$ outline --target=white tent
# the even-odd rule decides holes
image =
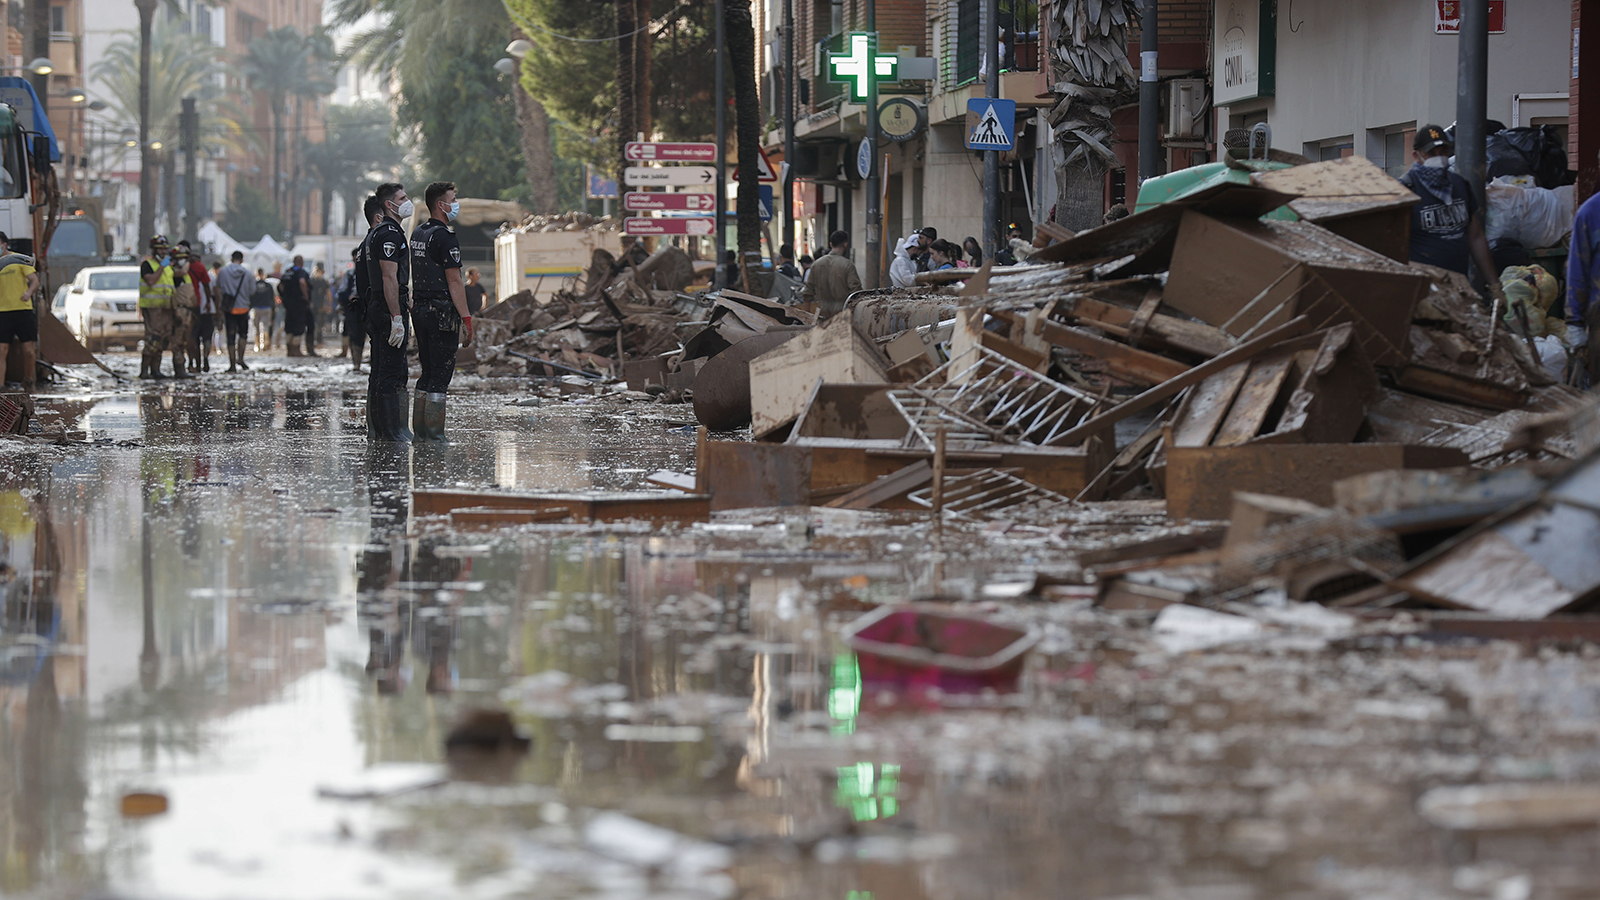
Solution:
[[[232,253],[236,251],[248,254],[249,248],[234,239],[214,221],[208,221],[201,225],[198,231],[198,237],[207,256],[221,258],[224,262],[228,261]]]
[[[284,247],[269,235],[264,235],[255,245],[246,252],[246,265],[252,268],[261,268],[270,272],[275,264],[281,264],[286,267],[292,262],[294,252]]]

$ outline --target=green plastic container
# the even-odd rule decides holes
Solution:
[[[1142,212],[1162,203],[1171,202],[1221,184],[1249,185],[1251,172],[1276,170],[1291,167],[1287,162],[1237,160],[1231,165],[1221,162],[1205,163],[1149,179],[1140,186],[1134,212]],[[1286,204],[1261,218],[1295,221],[1299,218]]]

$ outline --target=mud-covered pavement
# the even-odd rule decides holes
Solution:
[[[0,541],[9,567],[0,671],[0,894],[25,897],[324,898],[554,897],[811,898],[1580,898],[1600,891],[1600,833],[1592,824],[1450,829],[1423,818],[1417,800],[1438,786],[1600,781],[1600,658],[1592,646],[1423,639],[1405,617],[1364,620],[1322,609],[1244,609],[1259,628],[1218,647],[1191,633],[1153,631],[1150,613],[1104,613],[1066,589],[1051,603],[1010,597],[1032,571],[1071,572],[1073,549],[1160,524],[1136,505],[1002,531],[889,513],[753,511],[685,527],[536,525],[469,533],[409,515],[411,488],[638,489],[655,469],[694,470],[689,408],[582,395],[550,397],[528,382],[458,377],[450,399],[450,448],[369,454],[362,429],[363,381],[341,361],[276,361],[245,375],[160,383],[60,388],[40,400],[40,420],[86,431],[90,445],[0,444]],[[932,697],[864,687],[838,629],[869,604],[937,595],[1041,632],[1018,694]],[[446,763],[443,739],[464,709],[504,706],[534,741],[526,758]],[[122,799],[137,790],[166,796],[164,815],[123,816]]]

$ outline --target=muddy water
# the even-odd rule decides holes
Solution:
[[[1584,648],[1532,652],[1510,644],[1439,644],[1379,634],[1164,655],[1148,641],[1148,619],[1122,619],[1074,605],[986,604],[997,615],[1043,632],[1020,693],[960,699],[939,710],[860,682],[858,663],[835,636],[861,602],[935,592],[975,595],[1007,573],[1062,560],[1060,535],[954,529],[946,558],[933,554],[925,524],[882,517],[750,515],[682,529],[541,527],[464,534],[409,515],[411,487],[637,488],[652,470],[693,468],[687,408],[566,401],[520,406],[526,386],[484,384],[452,401],[449,450],[375,455],[365,452],[356,385],[282,376],[234,392],[201,386],[51,397],[44,413],[89,432],[92,451],[6,447],[0,463],[0,543],[9,572],[0,662],[0,894],[48,897],[563,897],[962,898],[1593,897],[1600,840],[1594,829],[1444,833],[1415,814],[1415,797],[1431,786],[1479,781],[1600,779],[1600,662]],[[442,741],[464,709],[507,706],[534,741],[527,758],[447,760]],[[163,794],[167,813],[128,818],[118,806],[134,790]]]

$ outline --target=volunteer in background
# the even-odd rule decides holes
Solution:
[[[11,346],[15,345],[19,349],[23,389],[31,393],[35,387],[36,371],[35,353],[38,331],[38,323],[32,301],[38,295],[39,282],[33,257],[10,250],[8,237],[0,231],[0,382],[5,380]]]
[[[249,330],[252,297],[256,285],[249,271],[243,264],[243,253],[235,250],[231,255],[231,262],[217,273],[214,285],[219,308],[223,311],[225,338],[230,365],[227,373],[250,369],[244,359]]]
[[[1483,227],[1482,214],[1465,179],[1447,167],[1453,147],[1450,139],[1438,125],[1425,125],[1417,131],[1414,141],[1414,165],[1399,180],[1422,199],[1411,206],[1410,261],[1468,274],[1469,261],[1476,264],[1490,294],[1504,311],[1505,302]]]
[[[365,238],[370,295],[367,313],[367,324],[372,346],[368,393],[368,436],[372,441],[410,443],[413,435],[406,426],[406,409],[408,369],[405,348],[410,335],[407,322],[410,296],[410,252],[400,221],[413,216],[414,206],[400,183],[384,183],[375,192],[381,218]]]
[[[1590,334],[1600,316],[1600,266],[1600,192],[1587,198],[1577,211],[1571,233],[1567,266],[1567,294],[1565,307],[1568,341],[1575,358],[1583,360],[1587,382],[1578,386],[1586,387],[1595,381],[1600,355],[1591,356]]]
[[[429,218],[415,229],[410,242],[414,305],[412,315],[421,371],[417,381],[412,430],[417,442],[445,442],[444,433],[448,387],[453,376],[458,348],[472,344],[472,321],[461,276],[461,257],[457,236],[449,224],[459,215],[456,186],[449,182],[434,182],[426,188],[424,198]]]
[[[164,235],[155,235],[150,242],[150,254],[140,265],[141,279],[138,304],[145,328],[144,346],[142,350],[140,378],[161,379],[161,357],[171,340],[174,328],[173,299],[175,280],[167,239]]]
[[[465,290],[468,314],[475,316],[481,311],[485,304],[486,289],[480,282],[480,271],[476,268],[467,268]]]
[[[820,317],[827,318],[841,311],[850,295],[862,289],[862,282],[855,266],[848,256],[850,241],[848,232],[837,230],[830,235],[831,252],[816,260],[811,269],[802,294],[803,303],[815,303]]]
[[[216,323],[217,305],[213,293],[213,284],[209,271],[198,255],[192,253],[190,242],[185,240],[178,242],[188,260],[188,279],[193,288],[195,303],[195,313],[191,336],[186,345],[188,361],[187,369],[191,372],[210,372],[209,363]]]

